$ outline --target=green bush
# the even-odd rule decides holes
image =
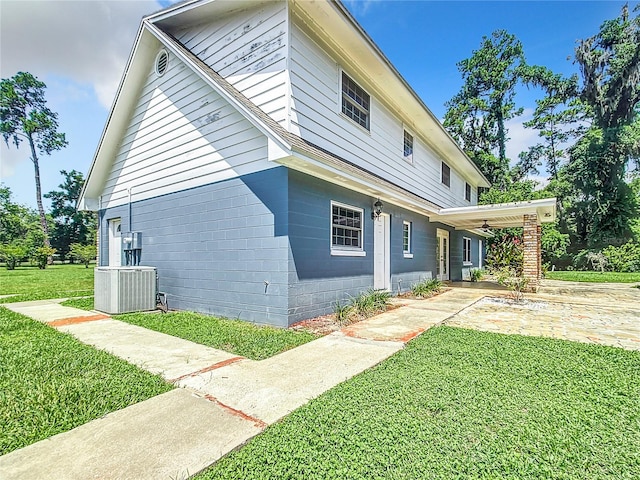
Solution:
[[[32,254],[32,258],[36,264],[40,269],[45,269],[48,263],[49,258],[55,254],[56,250],[50,247],[44,246],[35,249],[34,253]]]
[[[442,282],[437,279],[426,279],[412,286],[411,291],[412,294],[417,297],[429,297],[436,293],[440,291],[442,287]]]
[[[27,256],[28,250],[25,246],[14,242],[13,243],[0,245],[0,258],[5,262],[7,270],[13,270],[20,265],[21,261]]]
[[[632,242],[631,241],[618,247],[610,246],[606,247],[602,252],[608,262],[609,267],[612,271],[628,273],[640,271],[640,243]]]
[[[96,246],[92,244],[90,245],[83,245],[79,243],[74,243],[70,245],[70,254],[73,258],[79,262],[84,264],[87,269],[89,264],[90,260],[95,260],[96,256]]]
[[[386,311],[390,304],[391,293],[384,290],[375,290],[371,288],[351,298],[347,304],[343,306],[340,302],[336,302],[334,311],[337,321],[342,324],[348,324],[355,320],[355,317],[363,318],[367,318],[382,312]]]
[[[507,233],[500,237],[493,240],[488,249],[486,263],[488,270],[492,272],[497,272],[505,268],[515,270],[518,275],[521,275],[523,269],[524,251],[522,239],[517,236],[513,236]]]
[[[484,271],[481,269],[471,269],[470,272],[470,279],[472,282],[476,282],[482,279],[484,275]]]

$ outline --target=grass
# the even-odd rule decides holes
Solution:
[[[71,298],[62,302],[61,301],[61,305],[80,309],[85,310],[94,310],[94,296],[87,297]]]
[[[68,430],[111,412],[171,390],[172,386],[166,383],[158,376],[150,374],[111,355],[80,343],[69,335],[58,332],[52,328],[21,315],[0,307],[0,455]]]
[[[261,360],[306,343],[319,337],[307,332],[282,329],[264,326],[257,326],[248,322],[232,320],[191,312],[170,312],[165,314],[153,313],[148,313],[117,314],[116,319],[222,350],[256,360]],[[94,309],[93,297],[68,299],[62,305],[88,310]]]
[[[223,319],[206,315],[190,312],[171,312],[164,314],[136,313],[118,315],[113,318],[132,324],[171,335],[256,360],[267,358],[318,338],[318,336],[307,332],[288,330],[265,326],[261,327],[244,321]]]
[[[629,283],[640,282],[640,272],[629,273],[613,272],[578,271],[577,271],[549,271],[545,273],[545,278],[553,280],[561,280],[578,282],[601,283]]]
[[[0,269],[0,295],[17,294],[16,296],[0,299],[0,303],[14,302],[55,298],[74,297],[92,295],[94,286],[93,268],[86,269],[83,265],[75,265],[65,264],[63,265],[51,265],[42,271],[36,267],[18,267],[14,270]]]
[[[608,478],[627,479],[640,478],[640,352],[543,338],[502,335],[448,327],[435,327],[408,344],[406,348],[378,366],[334,388],[272,426],[240,450],[228,455],[196,479],[317,479],[334,478],[367,479],[514,478]]]

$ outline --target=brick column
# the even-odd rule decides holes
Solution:
[[[538,225],[536,213],[529,215],[524,215],[523,228],[524,228],[523,237],[524,256],[523,267],[523,275],[528,281],[526,291],[533,292],[537,292],[539,286],[541,275],[541,251],[540,236],[541,227]]]

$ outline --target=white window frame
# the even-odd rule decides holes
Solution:
[[[469,202],[473,201],[472,200],[472,185],[467,182],[465,182],[464,199]],[[467,187],[469,191],[469,196],[467,199]]]
[[[413,161],[415,149],[415,136],[407,128],[403,128],[403,156],[404,160],[413,165]],[[406,155],[405,146],[405,140],[407,135],[409,135],[411,139],[411,153],[408,155]]]
[[[339,80],[338,78],[339,87],[338,94],[339,92],[338,109],[340,114],[365,132],[370,133],[371,127],[372,96],[350,75],[342,69],[339,69]],[[356,108],[367,114],[367,125],[363,126],[358,122],[345,113],[344,114],[342,103],[345,96],[343,89],[343,80],[345,76],[366,94],[368,98],[369,107],[366,111],[363,106],[356,102],[346,94],[347,102],[351,104]]]
[[[468,266],[468,265],[472,265],[472,259],[471,238],[467,237],[463,237],[463,265]]]
[[[447,186],[445,187],[450,188],[451,184],[451,168],[446,162],[442,161],[441,164],[441,184]],[[448,183],[445,183],[445,178],[444,174],[445,166],[448,170]]]
[[[331,201],[330,212],[330,217],[329,215],[330,222],[329,237],[331,253],[332,256],[366,256],[366,252],[364,250],[364,228],[365,224],[364,219],[364,210],[361,208],[346,204],[334,201]],[[344,208],[360,213],[360,247],[355,247],[338,245],[334,245],[333,240],[334,239],[333,230],[334,226],[333,221],[333,207]]]
[[[403,250],[403,254],[404,258],[413,258],[412,247],[412,222],[407,221],[403,221],[402,240]],[[407,227],[408,238],[407,241],[407,248],[405,249],[404,243],[405,235],[404,237],[405,231],[405,227]]]

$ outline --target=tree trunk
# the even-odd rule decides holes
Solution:
[[[39,165],[34,143],[31,135],[28,135],[29,144],[31,149],[32,157],[32,161],[34,165],[37,203],[40,219],[40,221],[44,236],[44,245],[49,248],[50,246],[48,227],[42,201],[41,187],[40,178]]]

